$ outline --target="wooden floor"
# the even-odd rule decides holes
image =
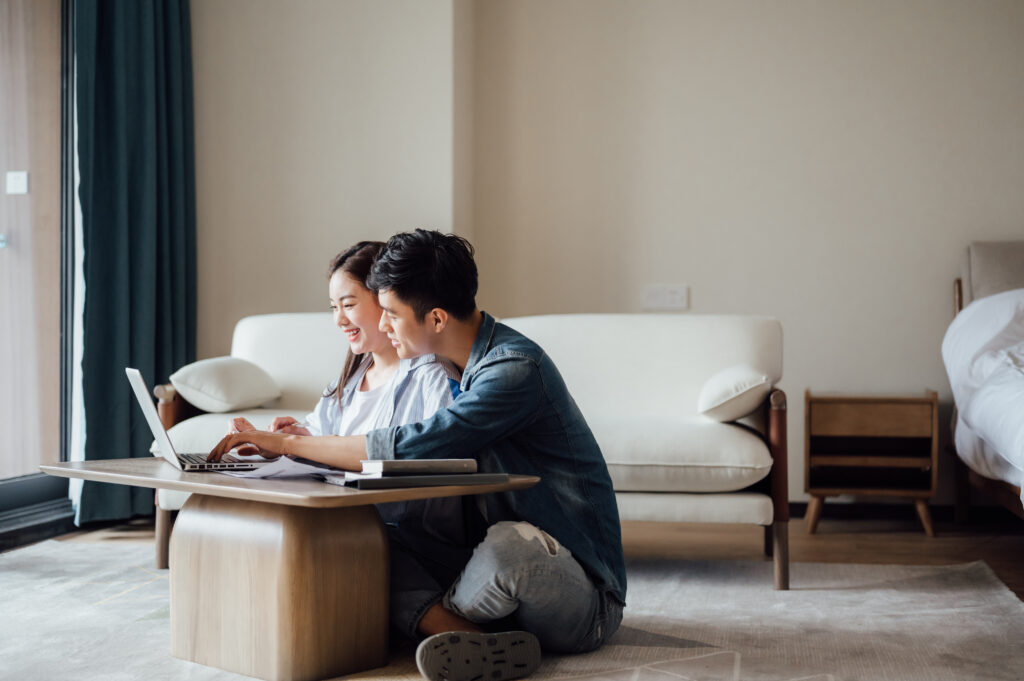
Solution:
[[[983,560],[1024,601],[1024,522],[1007,513],[1005,519],[978,525],[959,526],[936,522],[934,539],[925,536],[911,509],[903,520],[859,520],[822,518],[814,535],[807,534],[802,518],[790,522],[791,561],[798,562],[932,565],[954,564]],[[628,522],[623,524],[623,543],[627,557],[694,559],[763,560],[763,530],[750,526]],[[87,532],[78,532],[60,537],[62,541],[153,542],[153,526],[148,520],[135,522]]]

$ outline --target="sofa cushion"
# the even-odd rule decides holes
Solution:
[[[745,364],[740,364],[721,370],[709,378],[702,387],[698,402],[698,411],[711,419],[721,422],[735,421],[753,412],[765,399],[771,389],[771,381],[765,373]]]
[[[743,489],[766,477],[770,471],[772,462],[769,450],[761,437],[749,429],[739,425],[714,422],[697,416],[674,421],[630,415],[616,418],[588,418],[608,466],[614,489],[618,491],[669,492],[725,492]]]
[[[615,492],[620,519],[624,521],[656,521],[665,522],[753,524],[767,526],[773,523],[774,515],[772,499],[764,494],[746,492],[723,494],[681,494],[630,492]]]
[[[773,318],[735,315],[595,314],[566,314],[511,318],[500,320],[537,343],[554,362],[576,402],[593,427],[592,415],[620,413],[625,407],[630,413],[671,419],[696,415],[700,390],[709,377],[727,367],[746,364],[764,371],[774,385],[782,378],[783,344],[781,324]]]
[[[170,381],[183,398],[200,409],[209,412],[220,413],[255,407],[278,398],[281,392],[272,377],[256,364],[236,357],[218,357],[196,361],[183,367],[170,376]]]
[[[265,314],[243,318],[235,325],[230,354],[258,365],[269,374],[280,389],[280,397],[270,407],[285,410],[311,410],[317,402],[328,385],[339,377],[346,355],[348,344],[340,330],[335,326],[330,312]]]

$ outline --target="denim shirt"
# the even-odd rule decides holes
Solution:
[[[452,404],[425,421],[370,431],[365,439],[369,459],[476,458],[480,472],[501,472],[539,476],[542,480],[530,489],[482,495],[487,523],[492,524],[503,520],[526,521],[545,531],[569,549],[600,590],[625,604],[626,578],[618,512],[612,485],[600,448],[553,362],[537,344],[483,312],[483,320],[464,371],[459,395]]]

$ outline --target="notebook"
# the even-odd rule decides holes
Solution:
[[[414,475],[437,474],[470,473],[477,472],[477,461],[471,458],[451,459],[435,459],[425,458],[418,459],[362,460],[362,475]]]
[[[219,462],[208,462],[206,458],[208,453],[176,453],[168,435],[161,422],[155,406],[149,395],[149,391],[139,371],[133,368],[126,368],[125,371],[139,405],[151,430],[161,456],[178,469],[186,472],[228,470],[251,470],[271,462],[267,461],[242,461],[228,454]]]

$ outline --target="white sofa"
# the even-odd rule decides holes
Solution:
[[[531,316],[501,320],[537,342],[552,357],[593,430],[607,461],[622,520],[753,524],[765,527],[765,551],[775,559],[775,588],[788,589],[788,490],[786,478],[786,395],[773,387],[782,377],[782,330],[778,320],[753,316],[588,314]],[[176,448],[186,451],[207,451],[225,434],[230,416],[243,415],[262,428],[276,415],[304,416],[313,407],[327,383],[339,374],[346,344],[327,313],[259,315],[241,320],[235,327],[231,355],[261,366],[280,389],[280,396],[268,403],[236,412],[198,415],[172,386],[157,387],[161,413]],[[702,391],[722,371],[740,364],[755,369],[763,380],[755,407],[737,422],[719,422],[697,411]],[[159,490],[157,564],[165,563],[171,512],[182,506],[187,494]]]

